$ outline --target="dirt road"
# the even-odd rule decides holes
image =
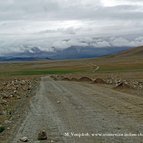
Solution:
[[[143,98],[132,95],[126,94],[121,93],[107,88],[97,86],[92,84],[76,82],[64,81],[55,81],[48,77],[42,77],[39,89],[36,95],[32,97],[28,111],[26,111],[26,116],[14,137],[12,143],[17,143],[21,137],[25,136],[29,138],[29,142],[36,143],[48,143],[52,142],[65,143],[142,143],[143,137],[133,137],[133,135],[130,137],[108,137],[100,136],[96,137],[91,135],[99,133],[101,134],[121,134],[125,133],[127,134],[131,133],[136,135],[143,132]],[[38,132],[43,129],[47,131],[48,137],[48,141],[37,141],[37,136]],[[84,133],[84,137],[78,137],[79,133]]]

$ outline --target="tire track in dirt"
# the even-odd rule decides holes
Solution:
[[[135,96],[114,91],[110,89],[96,86],[96,85],[80,83],[81,82],[59,81],[55,81],[48,77],[41,78],[40,87],[37,93],[31,100],[30,104],[29,109],[26,113],[25,118],[22,123],[15,135],[14,139],[9,143],[17,143],[21,137],[26,136],[29,138],[29,142],[37,143],[37,136],[39,131],[43,129],[47,132],[48,136],[48,140],[40,143],[50,143],[52,139],[52,141],[60,143],[93,143],[97,142],[102,143],[137,143],[142,141],[142,137],[80,137],[65,137],[64,134],[68,132],[81,133],[118,133],[143,133],[143,124],[142,120],[138,120],[139,116],[142,117],[142,113],[140,111],[137,115],[135,112],[140,110],[143,99]]]

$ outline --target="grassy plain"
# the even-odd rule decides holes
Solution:
[[[114,75],[118,74],[119,75],[126,75],[123,77],[136,78],[143,78],[143,47],[138,47],[127,51],[126,51],[120,54],[107,56],[105,57],[93,59],[89,59],[71,60],[56,61],[54,60],[46,60],[40,61],[26,62],[0,63],[0,78],[4,77],[4,78],[8,77],[23,76],[39,76],[55,74],[57,75],[60,74],[60,75],[67,74],[88,75],[92,76],[97,75],[98,76]],[[99,69],[95,71],[95,69],[98,65]]]

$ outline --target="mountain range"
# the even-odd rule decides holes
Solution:
[[[0,61],[27,61],[42,60],[46,59],[51,60],[56,60],[73,59],[90,58],[94,58],[103,56],[107,55],[111,55],[114,54],[119,53],[128,49],[130,48],[128,47],[106,47],[100,48],[89,46],[84,47],[80,46],[71,46],[71,47],[64,49],[56,49],[53,47],[54,50],[53,51],[49,51],[41,50],[40,48],[36,47],[28,48],[21,52],[16,52],[10,53],[0,57]]]

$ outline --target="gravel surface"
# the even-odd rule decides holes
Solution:
[[[55,81],[49,77],[41,78],[40,86],[35,96],[31,99],[29,107],[25,114],[25,117],[22,122],[10,143],[17,143],[23,137],[27,137],[31,143],[48,143],[52,142],[65,143],[142,143],[143,137],[135,137],[131,136],[123,137],[118,137],[112,136],[107,137],[101,136],[96,137],[92,134],[127,134],[131,133],[136,135],[143,132],[143,98],[133,95],[122,93],[103,87],[98,86],[93,84],[76,82],[66,81]],[[48,139],[45,141],[37,141],[38,134],[41,130],[45,130],[47,134]],[[81,135],[81,137],[78,136]]]

